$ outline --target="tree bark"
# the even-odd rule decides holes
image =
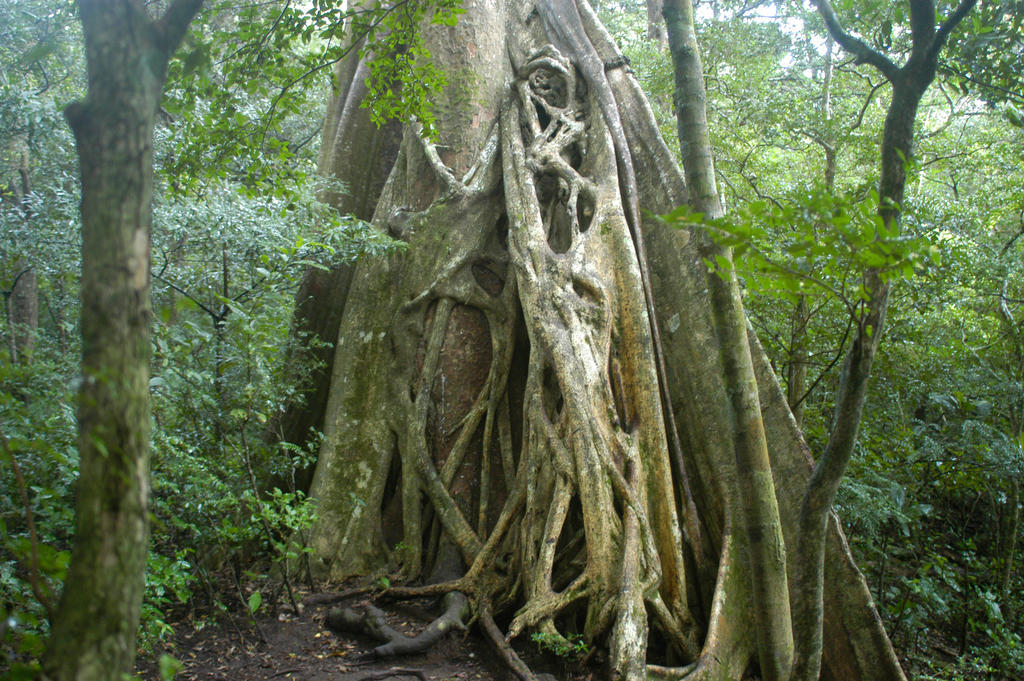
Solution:
[[[366,221],[372,220],[378,199],[396,158],[402,130],[400,123],[393,120],[379,126],[370,120],[370,110],[364,106],[369,75],[365,60],[360,59],[358,45],[338,65],[335,74],[337,89],[330,101],[324,127],[318,171],[321,176],[336,179],[338,184],[322,192],[319,198],[336,209],[340,215]],[[340,263],[325,271],[318,268],[307,268],[297,293],[291,335],[299,341],[289,357],[289,365],[312,370],[309,375],[299,377],[302,397],[288,403],[268,430],[268,438],[305,446],[314,432],[322,432],[331,381],[331,368],[354,269],[354,263]],[[309,489],[313,471],[298,471],[295,483],[301,489]]]
[[[78,407],[80,470],[77,497],[77,523],[71,564],[43,663],[45,675],[56,681],[118,679],[132,670],[143,590],[148,538],[149,410],[148,383],[150,302],[149,287],[153,122],[163,87],[167,63],[200,5],[200,0],[180,0],[171,4],[161,20],[150,20],[143,3],[125,0],[83,0],[79,4],[88,60],[89,90],[85,99],[68,107],[66,115],[76,137],[82,182],[82,379]]]
[[[727,491],[732,503],[741,507],[748,556],[761,672],[768,681],[784,681],[788,678],[793,646],[786,572],[786,554],[758,395],[758,390],[747,340],[747,325],[734,268],[730,268],[726,279],[716,276],[708,277],[717,341],[729,403],[738,487]],[[665,0],[664,11],[675,72],[675,102],[684,171],[689,189],[691,207],[712,220],[725,214],[718,195],[706,115],[703,69],[694,28],[693,5],[687,0]],[[731,263],[731,253],[714,245],[706,235],[700,235],[709,258],[724,258]]]

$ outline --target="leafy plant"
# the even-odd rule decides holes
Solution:
[[[565,636],[541,631],[531,633],[531,640],[535,642],[539,650],[548,652],[565,659],[579,661],[589,653],[589,646],[579,634],[569,634]]]

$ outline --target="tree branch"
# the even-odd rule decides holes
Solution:
[[[213,319],[215,324],[222,319],[222,315],[216,312],[199,300],[186,290],[159,274],[153,273],[152,277],[162,282],[197,305],[201,310],[209,315]]]
[[[1022,209],[1020,213],[1020,228],[1014,236],[1005,243],[1000,252],[1000,257],[1004,256],[1007,252],[1021,236],[1024,236],[1024,209]]]
[[[853,317],[848,317],[847,325],[839,345],[837,352],[829,364],[820,372],[818,376],[806,390],[802,396],[790,407],[794,409],[805,401],[822,380],[836,365],[844,356],[845,345],[852,327],[853,321]]]
[[[897,76],[899,69],[891,60],[845,30],[840,23],[830,0],[813,0],[826,24],[827,29],[835,41],[847,51],[854,55],[857,63],[866,63],[876,67],[890,82]]]
[[[855,130],[861,126],[867,109],[870,105],[877,90],[883,85],[883,81],[879,83],[871,85],[871,89],[858,113],[857,120],[850,130]]]
[[[928,60],[932,54],[931,49],[935,35],[935,0],[911,0],[909,4],[910,8],[910,23],[912,50],[909,62],[918,62],[922,60]]]
[[[1016,91],[1009,88],[1002,87],[994,83],[985,81],[977,78],[956,68],[948,63],[944,63],[941,67],[943,71],[956,76],[981,88],[993,91],[1003,96],[1008,100],[1014,101],[1020,104],[1024,104],[1024,97],[1020,91]]]
[[[930,48],[928,54],[929,60],[937,60],[939,52],[942,48],[951,33],[962,21],[973,8],[977,4],[977,0],[962,0],[950,16],[944,21],[935,34]]]
[[[175,0],[170,6],[155,26],[158,32],[159,40],[167,58],[171,57],[183,39],[191,23],[203,4],[203,0]]]

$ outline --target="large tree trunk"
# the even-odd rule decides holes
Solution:
[[[334,207],[340,214],[366,221],[372,220],[378,198],[397,155],[402,126],[395,120],[380,127],[371,121],[370,110],[363,105],[367,92],[368,67],[354,47],[338,65],[335,74],[339,88],[330,101],[324,128],[323,142],[318,166],[321,176],[333,178],[338,183],[321,193],[320,199]],[[310,369],[310,375],[301,377],[306,383],[301,398],[288,403],[282,413],[271,424],[268,434],[270,439],[304,445],[312,439],[313,433],[323,431],[331,374],[339,329],[345,308],[354,267],[352,263],[341,263],[326,271],[316,268],[308,268],[297,292],[292,335],[302,341],[289,358],[289,366],[300,367],[300,374]],[[295,484],[301,489],[308,490],[312,471],[299,471]]]
[[[67,107],[66,114],[76,138],[82,182],[82,379],[78,407],[80,473],[77,490],[77,524],[71,562],[43,664],[46,675],[55,681],[117,679],[130,672],[134,660],[148,546],[150,251],[153,121],[163,88],[167,64],[202,0],[180,0],[172,4],[161,20],[150,20],[143,2],[127,0],[82,0],[79,4],[88,58],[89,90],[85,100]]]
[[[344,303],[325,416],[324,439],[312,488],[321,509],[312,537],[318,570],[334,579],[399,566],[407,578],[439,583],[420,592],[463,592],[479,613],[497,613],[511,636],[536,630],[549,639],[578,632],[593,646],[607,647],[616,675],[630,680],[657,677],[739,680],[757,658],[747,536],[742,523],[730,398],[716,332],[703,239],[646,217],[687,202],[686,187],[634,77],[588,5],[569,1],[472,0],[456,27],[427,27],[427,41],[451,83],[438,99],[438,137],[432,144],[408,124],[388,179],[376,203],[373,224],[409,244],[406,252],[355,265]],[[827,668],[838,679],[900,679],[901,674],[864,584],[834,523],[830,535]],[[799,499],[811,471],[808,452],[760,346],[751,334],[749,350],[785,541],[793,542]],[[369,159],[329,152],[335,173],[356,177]],[[334,115],[324,140],[345,139],[342,117]]]

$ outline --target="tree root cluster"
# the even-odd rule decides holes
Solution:
[[[410,127],[377,211],[377,222],[409,242],[408,255],[385,264],[366,264],[358,312],[342,325],[336,369],[338,425],[328,423],[320,462],[317,478],[350,476],[334,490],[321,481],[320,493],[361,497],[321,521],[345,527],[327,551],[346,560],[351,552],[390,558],[408,584],[420,578],[433,584],[388,588],[387,598],[444,597],[444,613],[414,638],[392,629],[377,608],[333,610],[327,624],[381,641],[372,654],[381,658],[423,652],[447,634],[476,622],[514,673],[525,681],[537,679],[509,643],[528,631],[567,647],[578,636],[589,649],[607,651],[613,678],[736,681],[749,671],[756,646],[746,613],[751,601],[743,538],[736,528],[735,464],[726,448],[705,432],[688,433],[685,461],[674,420],[641,228],[639,195],[662,190],[637,184],[632,156],[644,144],[667,155],[651,119],[641,133],[618,112],[635,97],[624,63],[590,9],[566,0],[549,0],[538,13],[529,3],[512,0],[510,12],[521,18],[517,34],[499,52],[511,64],[505,99],[470,164],[450,168],[451,154]],[[680,414],[704,413],[703,394],[694,394]],[[401,529],[381,537],[382,513]],[[711,365],[705,347],[689,353]],[[698,517],[688,475],[703,506]],[[489,9],[468,3],[467,16]]]

